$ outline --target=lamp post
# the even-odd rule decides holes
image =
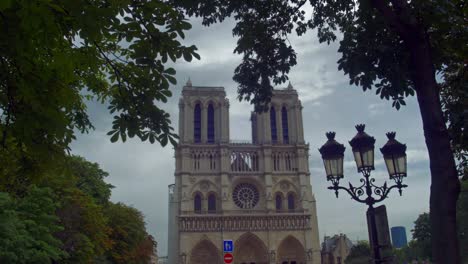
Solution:
[[[389,187],[386,182],[381,186],[374,185],[375,179],[371,177],[370,173],[374,168],[374,149],[375,139],[364,132],[365,124],[355,125],[358,132],[354,138],[349,142],[351,146],[356,164],[358,173],[362,173],[363,177],[360,179],[361,185],[356,187],[349,183],[349,188],[338,185],[340,180],[343,176],[343,161],[345,148],[343,144],[338,143],[335,139],[335,132],[330,132],[326,133],[328,140],[319,150],[322,156],[328,181],[333,184],[327,189],[334,190],[337,198],[340,190],[344,190],[350,195],[352,199],[361,203],[368,205],[369,218],[369,224],[371,229],[370,238],[374,255],[374,263],[378,264],[383,262],[380,253],[375,214],[374,205],[386,199],[391,190],[396,188],[402,196],[402,189],[408,186],[402,183],[404,177],[406,177],[406,145],[402,144],[395,139],[395,132],[391,132],[387,133],[388,141],[381,149],[389,175],[389,178],[396,183]]]

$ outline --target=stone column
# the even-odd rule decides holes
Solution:
[[[201,141],[202,143],[206,143],[207,141],[207,108],[205,105],[201,105]]]
[[[265,176],[265,188],[266,204],[267,210],[275,210],[275,205],[274,194],[271,192],[273,191],[272,188],[273,187],[272,176],[270,173],[266,173]]]
[[[215,110],[214,116],[215,120],[215,124],[214,122],[215,128],[215,141],[216,143],[220,141],[221,139],[221,122],[222,124],[221,109],[222,109],[220,104],[218,103],[217,103],[214,110]]]
[[[190,104],[186,103],[185,105],[184,124],[184,128],[185,132],[184,133],[185,137],[184,137],[186,142],[193,142],[194,140],[194,126],[193,128],[194,107]]]
[[[276,118],[277,136],[277,142],[279,143],[283,143],[283,139],[282,122],[281,107],[279,106],[275,106],[276,114]]]
[[[288,130],[289,140],[290,144],[293,144],[297,142],[297,128],[295,114],[295,108],[293,107],[288,107]]]
[[[184,173],[185,174],[180,174],[176,179],[176,184],[179,188],[180,196],[180,210],[183,211],[192,211],[193,209],[193,205],[189,186],[190,186],[189,178],[190,176],[189,175]]]
[[[221,162],[220,166],[221,188],[220,198],[221,204],[221,210],[230,210],[232,209],[229,202],[230,200],[230,184],[231,186],[229,179],[228,174],[230,171],[230,161],[229,150],[226,146],[222,146],[220,149],[220,156]]]
[[[224,143],[228,143],[229,141],[229,102],[227,99],[223,99],[225,100],[221,103],[221,110],[220,108],[221,118],[220,116],[221,122],[221,130],[220,128],[221,136],[221,142]]]
[[[271,130],[270,113],[270,111],[268,111],[263,113],[264,117],[265,131],[265,142],[270,144],[272,143]]]
[[[261,144],[263,144],[265,141],[266,140],[265,135],[265,127],[264,114],[258,113],[256,113],[257,119],[257,132],[258,142]]]
[[[178,124],[179,128],[179,133],[180,141],[185,141],[185,127],[184,120],[185,110],[184,103],[183,99],[180,99],[179,102],[179,120]]]
[[[303,125],[302,108],[303,108],[300,102],[300,100],[296,108],[298,112],[297,116],[298,126],[297,125],[298,133],[298,143],[304,143],[304,136]]]

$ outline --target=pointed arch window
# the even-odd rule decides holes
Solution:
[[[194,198],[194,210],[196,213],[200,213],[202,208],[202,201],[201,196],[200,194],[196,194]]]
[[[198,102],[195,106],[194,111],[194,142],[196,143],[200,143],[201,141],[201,106]]]
[[[216,211],[216,198],[215,194],[210,194],[208,197],[208,212],[211,213],[215,213]]]
[[[214,108],[213,104],[210,103],[208,106],[207,113],[207,139],[208,143],[214,143],[215,135],[214,112]]]
[[[275,198],[276,210],[278,210],[278,211],[282,209],[282,198],[280,194],[277,194]]]
[[[295,208],[295,197],[293,193],[289,193],[287,198],[288,200],[288,209],[290,210],[294,210]]]
[[[288,115],[287,110],[285,106],[283,106],[281,111],[282,119],[282,125],[283,139],[283,143],[288,144],[289,142],[288,119]]]
[[[271,135],[272,143],[276,143],[278,141],[277,134],[276,114],[275,108],[272,106],[270,109],[270,119]]]

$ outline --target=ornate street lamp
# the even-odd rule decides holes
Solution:
[[[332,132],[326,133],[328,140],[319,150],[322,156],[328,181],[331,181],[332,185],[327,189],[334,190],[338,198],[338,190],[345,190],[354,200],[368,205],[370,231],[375,264],[382,263],[378,242],[376,222],[375,217],[374,204],[381,202],[388,197],[389,192],[396,187],[401,195],[402,189],[408,186],[401,183],[406,176],[406,145],[402,144],[395,139],[395,132],[391,132],[387,133],[388,141],[381,149],[390,178],[395,181],[394,185],[388,187],[386,181],[383,186],[374,185],[375,179],[370,177],[370,173],[374,169],[374,149],[375,139],[364,132],[365,125],[361,124],[356,126],[358,132],[354,138],[349,142],[352,149],[358,172],[363,174],[364,178],[360,180],[362,185],[356,187],[349,183],[349,188],[344,187],[339,185],[340,178],[343,178],[343,160],[345,147],[334,139],[336,133]]]
[[[334,138],[335,136],[335,132],[329,132],[325,134],[327,135],[328,140],[319,150],[322,155],[327,177],[327,180],[331,180],[333,182],[338,182],[343,176],[343,161],[345,148],[343,144],[339,144]]]
[[[355,125],[358,132],[353,139],[349,142],[352,148],[353,153],[357,167],[358,172],[365,172],[369,173],[372,170],[374,170],[374,149],[375,139],[364,132],[365,126],[364,124]]]
[[[406,145],[399,142],[395,139],[396,132],[389,132],[386,134],[388,138],[388,142],[380,149],[384,157],[385,162],[389,175],[390,179],[394,180],[397,185],[402,185],[402,181],[405,176],[406,178],[407,168]],[[400,186],[399,191],[400,195],[402,195],[402,191]]]

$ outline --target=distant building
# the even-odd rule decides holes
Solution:
[[[401,226],[391,227],[391,233],[393,246],[396,248],[401,248],[407,245],[407,239],[405,227]]]
[[[343,264],[347,256],[348,256],[353,245],[350,239],[349,240],[345,234],[341,234],[337,235],[332,236],[334,237],[325,236],[324,241],[322,244],[321,255],[321,264]]]

